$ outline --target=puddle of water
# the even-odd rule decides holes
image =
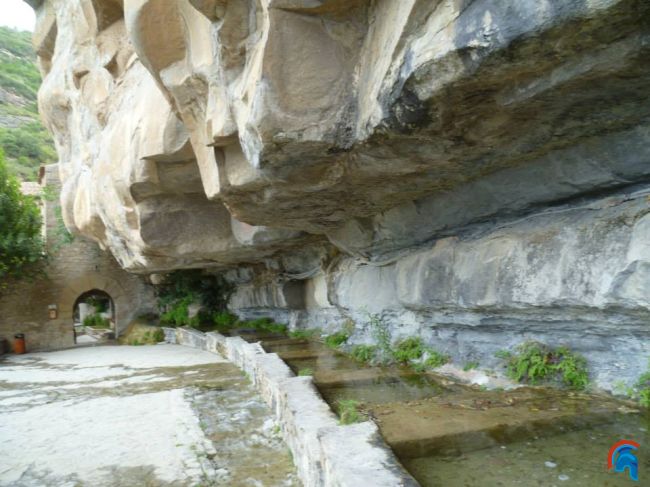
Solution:
[[[524,440],[475,451],[461,452],[455,455],[422,457],[402,460],[404,465],[423,487],[434,486],[554,486],[586,487],[646,485],[650,478],[650,415],[620,414],[612,418],[612,422],[589,428],[573,430],[569,427],[565,433],[547,436],[533,436]],[[607,472],[606,465],[609,447],[621,439],[635,440],[642,445],[638,452],[640,483],[631,482],[626,473]]]
[[[340,354],[332,354],[330,355],[325,355],[309,358],[299,358],[285,359],[285,361],[290,368],[297,374],[302,370],[309,369],[315,372],[322,370],[347,369],[346,370],[359,368],[357,363],[353,360],[346,357]]]
[[[450,391],[432,378],[422,375],[401,377],[380,377],[364,383],[353,383],[349,385],[340,385],[333,387],[325,387],[316,385],[324,399],[330,404],[335,404],[340,400],[353,399],[365,404],[379,404],[398,401],[409,401],[442,395]]]

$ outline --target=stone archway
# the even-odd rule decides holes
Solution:
[[[128,325],[129,313],[129,301],[123,288],[118,282],[110,278],[104,277],[94,274],[89,274],[68,282],[59,299],[59,306],[58,310],[60,319],[72,323],[74,307],[78,297],[92,290],[98,290],[103,292],[111,297],[114,308],[115,332],[117,338],[121,331]]]

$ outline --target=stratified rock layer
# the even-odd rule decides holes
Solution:
[[[493,365],[492,351],[529,339],[565,343],[586,353],[601,386],[622,379],[630,383],[644,368],[650,349],[650,229],[647,191],[650,187],[650,3],[630,0],[557,1],[313,0],[34,0],[38,19],[34,38],[44,78],[39,100],[44,119],[55,137],[64,182],[63,201],[66,225],[108,247],[125,268],[141,273],[200,266],[224,270],[238,287],[230,306],[246,313],[277,313],[297,323],[333,327],[351,317],[363,329],[365,311],[383,314],[396,337],[417,332],[458,360],[476,359]]]

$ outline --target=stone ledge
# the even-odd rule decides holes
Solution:
[[[296,377],[286,364],[275,354],[266,353],[259,343],[249,343],[238,337],[226,337],[216,332],[204,333],[186,328],[163,328],[167,342],[198,348],[222,355],[248,374],[265,401],[273,410],[281,426],[283,436],[292,453],[299,476],[305,486],[357,487],[362,484],[380,487],[413,486],[419,485],[403,468],[390,449],[383,440],[374,422],[369,421],[352,425],[339,425],[335,415],[316,390],[311,377]]]

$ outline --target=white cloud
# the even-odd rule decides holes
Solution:
[[[35,16],[34,12],[30,6],[21,0],[0,0],[2,4],[0,8],[0,25],[11,27],[20,30],[24,30],[33,31],[35,22]]]

